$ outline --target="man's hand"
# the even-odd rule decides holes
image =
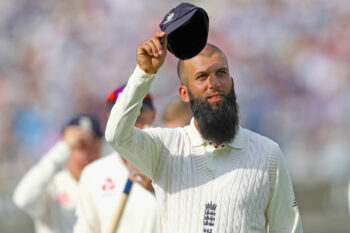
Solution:
[[[152,185],[152,180],[146,176],[142,174],[139,172],[135,173],[133,173],[129,175],[129,179],[134,182],[138,183],[142,186],[147,190],[152,193],[154,192],[154,189]]]
[[[154,189],[152,185],[152,180],[140,172],[130,163],[127,160],[123,159],[123,160],[125,164],[129,170],[130,171],[129,178],[132,181],[138,183],[142,186],[149,191],[153,193],[154,191]]]
[[[155,74],[162,65],[164,62],[167,52],[167,37],[163,42],[163,44],[161,44],[160,39],[166,35],[165,32],[157,32],[154,37],[147,40],[143,42],[138,46],[137,51],[137,60],[139,67],[147,73],[151,74]]]
[[[91,131],[89,131],[77,126],[68,126],[64,129],[62,137],[62,141],[66,143],[71,149],[76,149],[74,148],[82,147],[87,144],[92,142],[93,140],[93,135]]]

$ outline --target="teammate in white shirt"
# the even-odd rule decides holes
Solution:
[[[116,232],[119,233],[155,233],[157,228],[157,217],[156,200],[154,194],[154,190],[150,179],[142,174],[124,159],[121,158],[117,153],[113,153],[102,158],[90,164],[84,170],[80,182],[80,196],[77,210],[78,220],[74,228],[74,233],[105,233],[109,230],[112,223],[114,221],[113,216],[117,208],[118,202],[123,192],[125,184],[129,178],[134,182]],[[137,119],[135,125],[138,128],[143,128],[151,126],[155,119],[156,112],[153,105],[151,96],[148,94],[143,100],[140,114]],[[108,115],[116,100],[124,88],[123,86],[108,94],[107,101]]]
[[[81,114],[74,117],[64,126],[61,140],[54,145],[42,158],[39,162],[28,171],[17,186],[13,196],[14,203],[25,211],[34,219],[36,233],[71,233],[76,220],[76,205],[78,193],[78,180],[83,169],[86,165],[100,157],[102,133],[98,121],[93,116],[86,114]]]
[[[183,101],[190,102],[194,117],[189,126],[173,129],[162,128],[138,129],[133,126],[139,114],[142,98],[149,90],[155,75],[164,62],[167,51],[167,38],[161,43],[160,39],[165,36],[165,32],[157,32],[155,36],[141,43],[137,49],[137,66],[128,81],[127,85],[114,106],[107,124],[105,136],[114,149],[123,156],[142,172],[152,179],[159,209],[161,232],[166,233],[267,233],[301,233],[302,229],[300,216],[285,158],[277,144],[271,140],[239,126],[238,109],[234,87],[234,82],[230,75],[226,56],[220,49],[210,43],[195,57],[185,60],[179,60],[178,72],[181,83],[179,94]]]

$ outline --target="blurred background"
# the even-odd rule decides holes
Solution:
[[[209,42],[218,45],[227,55],[231,74],[235,79],[235,86],[240,106],[241,125],[271,138],[279,143],[288,160],[305,232],[310,233],[350,233],[349,202],[350,154],[350,3],[346,0],[230,0],[208,1],[187,1],[205,8],[210,18]],[[164,15],[181,1],[169,0],[156,1],[145,0],[1,0],[0,5],[0,233],[32,233],[32,223],[28,216],[14,206],[11,199],[13,189],[27,170],[60,138],[61,125],[75,113],[88,112],[98,115],[103,126],[106,122],[104,101],[108,93],[117,86],[126,83],[136,64],[135,54],[137,45],[155,33]],[[158,113],[156,125],[161,126],[161,115],[166,104],[177,94],[178,80],[176,74],[177,59],[170,53],[151,90]]]

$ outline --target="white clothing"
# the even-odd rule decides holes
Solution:
[[[79,201],[77,209],[78,220],[74,228],[74,233],[106,233],[111,223],[111,219],[114,214],[119,199],[122,193],[129,174],[128,170],[122,161],[118,154],[114,153],[93,162],[85,167],[80,179],[79,195]],[[137,183],[133,183],[125,208],[118,227],[117,233],[155,233],[157,228],[156,222],[157,218],[156,200],[154,195]]]
[[[189,126],[173,129],[153,128],[142,130],[133,127],[140,112],[142,100],[150,88],[154,75],[149,75],[137,66],[126,87],[114,106],[107,124],[106,133],[106,138],[116,151],[137,167],[142,172],[150,177],[153,181],[160,213],[161,229],[163,233],[179,232],[184,233],[197,233],[201,232],[216,233],[238,233],[242,232],[257,233],[269,232],[282,233],[298,233],[302,232],[300,217],[285,159],[276,143],[269,139],[245,129],[240,128],[235,138],[231,143],[225,144],[223,148],[215,148],[203,139],[195,127],[193,120]]]
[[[13,199],[15,204],[27,212],[34,219],[35,228],[37,233],[71,233],[76,220],[75,209],[78,191],[78,183],[66,169],[64,169],[67,160],[71,153],[70,149],[64,142],[58,142],[36,165],[32,167],[22,179],[14,192]]]

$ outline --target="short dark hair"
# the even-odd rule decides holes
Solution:
[[[71,119],[64,124],[61,131],[63,133],[65,129],[69,126],[77,126],[83,128],[92,132],[96,138],[100,139],[104,136],[103,135],[98,119],[95,115],[86,113],[81,113],[83,114],[78,114],[74,115]]]

